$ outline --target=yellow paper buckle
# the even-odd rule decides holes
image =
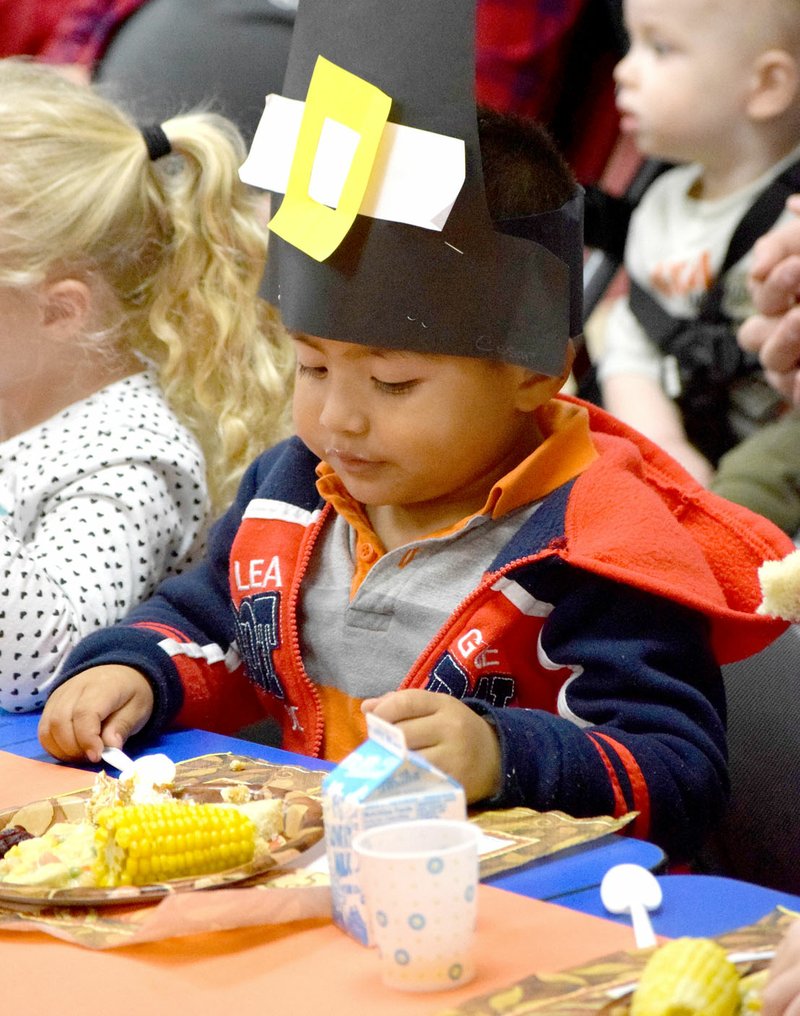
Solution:
[[[286,241],[318,261],[323,261],[337,249],[354,222],[369,182],[380,140],[390,112],[391,98],[374,85],[319,56],[309,86],[302,121],[284,198],[278,211],[269,223],[269,228]],[[344,179],[334,208],[311,196],[315,163],[318,158],[335,158],[342,163]],[[350,149],[346,143],[337,145],[337,137],[342,140],[350,139]],[[320,147],[324,136],[328,147]]]

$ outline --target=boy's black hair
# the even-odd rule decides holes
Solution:
[[[497,221],[535,214],[560,208],[575,193],[576,181],[570,168],[546,129],[535,120],[479,107],[478,112],[478,130],[486,198],[491,218]]]

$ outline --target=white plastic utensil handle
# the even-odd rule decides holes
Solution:
[[[121,749],[111,746],[106,746],[101,753],[102,760],[112,767],[121,772],[133,765],[133,760],[125,753]]]
[[[634,936],[637,947],[641,949],[648,948],[655,945],[657,941],[649,915],[648,911],[644,904],[639,901],[630,901],[630,911],[632,922]]]

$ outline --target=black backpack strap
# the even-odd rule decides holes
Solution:
[[[629,307],[652,341],[664,352],[669,352],[669,346],[676,333],[688,323],[697,320],[725,324],[729,319],[722,313],[721,306],[724,295],[724,278],[728,270],[750,250],[757,239],[772,227],[784,209],[787,198],[800,190],[800,162],[795,162],[776,178],[757,197],[737,225],[732,235],[716,280],[701,301],[696,318],[675,318],[646,290],[633,280],[630,281]]]
[[[751,250],[755,242],[773,226],[784,210],[787,198],[800,190],[800,161],[791,164],[758,195],[738,224],[732,236],[715,284],[706,295],[700,307],[699,316],[706,320],[712,320],[721,314],[721,305],[724,293],[723,280],[726,272]]]
[[[752,247],[756,240],[771,228],[783,210],[788,195],[800,191],[800,163],[793,163],[759,194],[737,225],[733,233],[716,281],[701,301],[695,318],[675,318],[646,290],[631,280],[628,305],[648,336],[665,356],[663,384],[680,408],[687,436],[713,463],[736,443],[736,438],[728,422],[729,390],[732,382],[758,370],[758,358],[741,350],[736,340],[735,326],[722,310],[725,275]]]

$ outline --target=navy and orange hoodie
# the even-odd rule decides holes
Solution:
[[[690,858],[724,807],[727,793],[724,690],[719,665],[749,656],[776,638],[786,626],[755,613],[760,597],[756,570],[764,560],[781,558],[794,548],[789,539],[768,521],[705,491],[656,446],[599,409],[562,396],[558,401],[584,406],[596,455],[581,472],[546,495],[488,567],[479,585],[458,605],[434,639],[425,646],[401,685],[456,695],[495,724],[501,746],[504,784],[487,806],[556,809],[578,816],[638,812],[632,831],[661,845],[675,861]],[[331,755],[322,698],[303,668],[297,609],[301,586],[318,537],[334,509],[317,492],[318,459],[296,438],[262,455],[245,474],[236,502],[212,530],[207,559],[191,571],[163,583],[156,595],[115,626],[88,636],[72,653],[58,683],[89,667],[109,663],[132,665],[147,675],[155,691],[155,707],[144,736],[173,723],[229,732],[270,715],[280,722],[285,749],[313,756]]]

